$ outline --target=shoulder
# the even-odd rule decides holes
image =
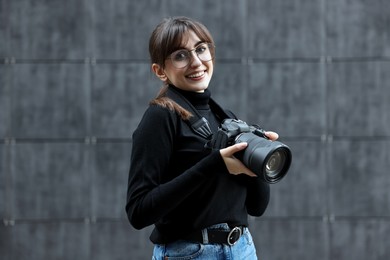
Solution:
[[[176,121],[177,115],[174,111],[168,108],[155,104],[150,104],[146,110],[141,121],[141,122],[146,120],[149,121],[153,120],[154,121],[161,123],[174,120],[175,121]]]
[[[149,105],[144,114],[144,117],[162,118],[166,118],[175,117],[175,112],[168,108],[156,104],[153,104]]]
[[[140,133],[149,133],[159,131],[169,130],[170,133],[177,127],[178,117],[175,112],[167,108],[156,105],[149,105],[144,114],[137,128],[136,132]]]

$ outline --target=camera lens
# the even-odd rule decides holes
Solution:
[[[289,147],[282,143],[277,141],[272,141],[258,136],[252,133],[243,133],[236,137],[235,142],[247,142],[248,144],[246,149],[234,155],[239,159],[250,169],[266,182],[271,184],[280,181],[286,174],[290,166],[292,157]]]
[[[266,163],[266,168],[265,166],[266,173],[269,178],[275,178],[280,172],[282,170],[285,163],[286,158],[284,153],[281,151],[275,151],[270,157]]]

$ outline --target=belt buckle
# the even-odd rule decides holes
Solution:
[[[232,246],[238,241],[242,234],[242,232],[240,228],[241,227],[234,227],[230,232],[228,235],[227,240],[228,245]]]

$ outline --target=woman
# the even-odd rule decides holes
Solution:
[[[205,26],[189,18],[183,17],[164,19],[155,29],[150,37],[149,48],[153,73],[164,82],[164,86],[157,97],[151,102],[134,134],[128,187],[126,211],[131,224],[138,230],[154,223],[155,227],[149,239],[155,244],[153,255],[153,259],[214,259],[257,259],[256,252],[248,227],[248,215],[261,216],[266,209],[269,199],[269,186],[257,178],[255,174],[234,157],[234,153],[246,149],[247,143],[240,143],[221,149],[206,149],[205,144],[209,141],[209,137],[200,135],[192,129],[189,121],[195,114],[179,104],[181,100],[176,99],[173,93],[177,94],[188,103],[205,119],[212,133],[216,133],[223,119],[209,106],[210,98],[209,83],[213,74],[215,48],[213,39]],[[272,141],[279,137],[273,132],[265,132]]]

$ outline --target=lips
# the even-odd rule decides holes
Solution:
[[[186,76],[188,78],[193,79],[197,79],[203,77],[205,75],[205,71],[200,71]]]

